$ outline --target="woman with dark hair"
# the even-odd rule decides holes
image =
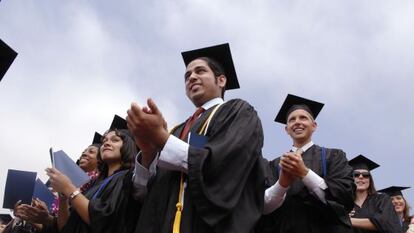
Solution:
[[[42,230],[53,224],[56,219],[56,216],[59,210],[59,200],[60,198],[56,195],[55,201],[52,204],[50,213],[46,204],[46,203],[39,199],[33,199],[31,205],[25,204],[16,203],[14,210],[14,214],[18,220],[13,221],[22,221],[22,223],[14,223],[14,225],[18,225],[21,231],[25,230],[29,232],[30,231],[38,231]],[[80,157],[76,162],[83,171],[87,173],[91,180],[80,187],[81,192],[85,192],[95,183],[95,179],[99,176],[98,165],[101,163],[98,159],[100,155],[101,140],[102,136],[99,133],[95,132],[94,138],[91,145],[84,149]]]
[[[360,155],[349,161],[349,165],[353,166],[353,174],[356,188],[354,204],[354,208],[350,215],[350,217],[354,232],[359,233],[369,233],[367,232],[376,233],[401,233],[401,226],[390,199],[387,195],[378,193],[375,188],[374,181],[370,172],[372,170],[380,166],[362,155]]]
[[[402,225],[402,228],[403,232],[408,232],[409,226],[412,220],[411,218],[412,218],[409,213],[410,207],[407,202],[403,195],[402,190],[408,189],[409,187],[392,186],[378,191],[379,192],[388,194],[391,198],[392,203],[394,206],[395,211],[397,214],[399,218]]]
[[[90,189],[83,193],[74,186],[68,177],[53,168],[46,169],[52,188],[61,195],[61,201],[57,221],[57,227],[59,232],[68,233],[116,232],[121,233],[133,232],[139,213],[139,203],[132,198],[132,170],[134,157],[137,153],[137,148],[135,143],[126,130],[110,129],[102,136],[102,144],[98,157],[98,161],[102,161],[99,169],[100,173],[94,184]]]

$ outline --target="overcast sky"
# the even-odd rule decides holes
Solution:
[[[38,172],[40,179],[47,181],[44,169],[50,165],[48,150],[51,146],[65,151],[75,160],[91,142],[95,131],[104,132],[109,126],[115,113],[124,117],[133,100],[144,106],[147,97],[153,97],[172,128],[192,114],[194,108],[184,93],[184,65],[179,52],[229,42],[242,89],[226,92],[226,98],[244,98],[255,107],[262,121],[265,137],[263,155],[270,160],[290,149],[291,142],[282,125],[272,122],[286,95],[290,93],[323,102],[325,106],[317,119],[318,128],[312,140],[317,144],[342,149],[347,152],[348,160],[361,153],[382,165],[373,172],[377,190],[392,185],[413,186],[414,157],[412,152],[414,125],[413,89],[414,85],[414,0],[396,1],[379,0],[319,1],[315,0],[249,1],[192,0],[182,1],[157,0],[153,1],[100,1],[4,0],[0,2],[0,38],[16,50],[19,54],[0,84],[0,203],[3,203],[5,179],[9,168]],[[414,187],[403,193],[414,206]]]

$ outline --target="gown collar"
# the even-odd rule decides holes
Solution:
[[[201,106],[204,110],[207,110],[212,107],[216,105],[224,103],[224,100],[222,98],[218,97],[214,98],[208,101]]]
[[[314,145],[313,141],[311,141],[309,142],[300,148],[303,150],[303,152],[305,152],[311,147]],[[294,146],[292,146],[292,152],[293,152],[295,153],[299,148],[298,148]]]

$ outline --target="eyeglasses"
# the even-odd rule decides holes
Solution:
[[[370,177],[370,173],[368,172],[364,172],[354,171],[353,173],[353,177],[356,178],[361,176],[361,174],[363,178],[368,178]]]

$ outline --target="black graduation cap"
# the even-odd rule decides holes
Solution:
[[[236,89],[240,88],[235,69],[231,53],[229,43],[223,44],[197,49],[196,50],[186,51],[181,53],[186,66],[191,62],[196,59],[202,57],[206,57],[210,58],[214,60],[220,64],[224,70],[227,81],[225,89],[227,90],[232,89]]]
[[[323,108],[324,104],[311,100],[305,98],[290,94],[288,94],[277,115],[275,119],[275,122],[280,122],[278,123],[286,124],[288,115],[295,110],[300,109],[302,109],[308,112],[312,115],[315,120],[322,108]]]
[[[13,62],[17,55],[17,52],[16,52],[4,42],[0,38],[0,81],[1,81],[3,77]]]
[[[378,192],[383,193],[385,193],[392,197],[392,196],[396,196],[399,195],[403,196],[402,192],[400,191],[410,188],[410,187],[393,186],[392,186],[379,190],[378,191]]]
[[[349,161],[349,165],[353,167],[354,170],[359,169],[364,169],[370,171],[380,166],[380,165],[362,155],[359,155]]]
[[[94,133],[94,137],[92,143],[93,144],[101,144],[102,135],[100,133],[96,132]]]
[[[117,129],[121,130],[122,129],[127,129],[128,131],[127,122],[127,121],[121,117],[117,115],[115,115],[111,124],[110,128],[111,130],[113,129]]]
[[[9,214],[0,214],[0,224],[4,224],[6,225],[12,220],[12,216]]]

